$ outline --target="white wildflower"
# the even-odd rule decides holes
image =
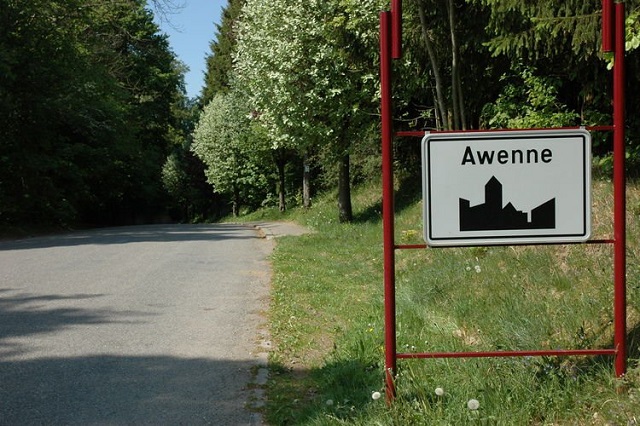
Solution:
[[[377,392],[373,392],[371,396],[373,400],[377,400],[381,398],[381,393],[376,391]]]
[[[476,273],[480,273],[481,271],[481,267],[479,265],[475,265],[475,271]]]
[[[474,411],[479,409],[480,404],[478,400],[474,399],[470,399],[467,403],[467,406],[469,410],[473,410]]]
[[[435,394],[440,397],[444,395],[444,389],[440,387],[437,387],[435,390]]]

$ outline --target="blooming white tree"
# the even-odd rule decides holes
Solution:
[[[259,132],[254,131],[249,114],[249,110],[243,98],[236,92],[225,94],[217,94],[204,109],[194,133],[194,142],[191,149],[206,165],[205,172],[208,182],[212,184],[217,193],[232,195],[233,215],[238,215],[242,201],[250,199],[251,195],[266,187],[267,181],[265,174],[264,159],[266,148]]]
[[[268,131],[274,150],[294,150],[304,155],[307,151],[325,149],[339,164],[339,216],[342,221],[350,221],[352,216],[350,194],[349,151],[377,107],[376,93],[378,84],[377,72],[378,12],[385,2],[381,0],[309,0],[298,2],[283,0],[247,0],[240,20],[235,68],[239,85],[247,91],[251,104],[259,114],[259,120]]]

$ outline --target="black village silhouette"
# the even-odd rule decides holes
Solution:
[[[503,191],[501,182],[494,176],[485,184],[485,203],[470,207],[470,201],[459,197],[460,231],[510,230],[529,229],[555,229],[555,197],[531,210],[531,220],[529,220],[527,212],[519,211],[510,202],[503,207]]]

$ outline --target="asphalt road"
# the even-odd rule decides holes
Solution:
[[[247,401],[256,397],[249,383],[255,379],[256,366],[265,360],[260,353],[260,328],[266,320],[262,315],[267,306],[269,267],[266,259],[272,247],[269,239],[259,238],[255,229],[239,225],[163,225],[115,228],[0,243],[0,425],[123,425],[255,425],[261,423],[259,415],[246,408]]]

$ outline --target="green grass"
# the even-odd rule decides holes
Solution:
[[[549,357],[417,360],[398,360],[397,398],[392,407],[371,398],[372,392],[384,390],[382,252],[379,185],[360,187],[354,194],[355,223],[338,225],[335,196],[321,197],[309,211],[294,210],[283,216],[315,229],[312,235],[279,239],[273,258],[274,276],[269,322],[275,348],[270,357],[271,369],[265,418],[272,425],[450,425],[473,424],[510,425],[573,425],[638,424],[640,420],[640,301],[638,235],[640,208],[640,186],[631,183],[628,192],[628,248],[629,372],[624,380],[615,380],[611,357]],[[397,252],[397,343],[400,352],[601,348],[612,346],[612,293],[611,246],[571,245],[542,247],[499,247],[414,250]],[[412,193],[401,193],[396,221],[396,240],[407,243],[421,243],[422,224],[421,206]],[[612,196],[609,182],[595,182],[593,197],[594,238],[611,236]],[[279,213],[260,211],[247,219],[257,220],[281,218]],[[466,405],[469,399],[478,399],[481,408],[472,412]],[[444,396],[434,394],[436,386],[444,389]]]

